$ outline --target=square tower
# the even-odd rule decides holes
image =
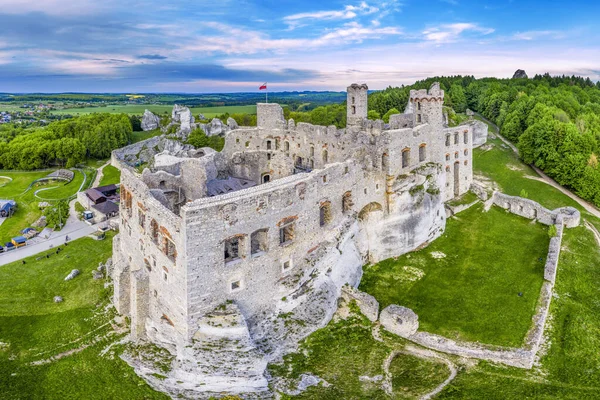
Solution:
[[[365,84],[357,84],[355,83],[347,87],[347,126],[361,126],[367,118],[368,90],[368,86]]]
[[[414,120],[414,126],[415,126],[427,123],[432,126],[435,130],[442,130],[444,125],[443,114],[443,108],[444,92],[440,87],[438,82],[432,84],[428,91],[424,89],[418,90],[411,90],[410,93],[409,106],[412,111]]]

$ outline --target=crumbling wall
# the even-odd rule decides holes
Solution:
[[[559,215],[567,228],[578,226],[580,222],[580,215],[579,211],[571,207],[564,207],[551,211],[542,206],[538,203],[532,200],[516,196],[511,196],[498,192],[494,192],[492,203],[514,214],[530,219],[535,219],[542,224],[549,225],[555,224]]]

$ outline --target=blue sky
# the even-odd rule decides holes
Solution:
[[[577,74],[600,80],[600,50],[597,18],[600,10],[600,2],[575,0],[569,2],[549,0],[465,0],[291,1],[223,0],[209,1],[29,0],[0,0],[0,92],[220,92],[253,91],[266,80],[270,90],[343,90],[351,82],[367,82],[372,89],[411,83],[427,76],[457,74],[508,77],[519,67],[528,73]]]

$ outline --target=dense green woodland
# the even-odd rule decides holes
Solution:
[[[600,84],[595,84],[588,78],[574,77],[553,77],[546,75],[537,75],[532,79],[498,79],[492,78],[476,79],[470,76],[436,77],[421,81],[410,87],[390,88],[380,92],[372,93],[369,97],[369,109],[383,115],[393,108],[403,110],[407,103],[410,89],[428,88],[434,81],[439,81],[446,92],[445,104],[460,113],[469,108],[478,112],[499,126],[502,134],[517,145],[523,160],[540,168],[559,183],[570,188],[581,197],[600,207],[600,171],[598,167],[598,159],[600,139]]]
[[[68,167],[72,167],[88,158],[108,158],[112,150],[126,145],[131,141],[133,129],[129,117],[123,114],[92,114],[81,117],[54,122],[44,127],[34,127],[24,128],[11,125],[0,127],[0,169],[13,169],[32,170],[57,165]]]

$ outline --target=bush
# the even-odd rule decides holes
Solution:
[[[217,151],[221,151],[223,149],[225,141],[223,137],[217,136],[207,136],[201,128],[197,128],[189,134],[186,144],[189,144],[197,148],[205,147],[209,147]]]

